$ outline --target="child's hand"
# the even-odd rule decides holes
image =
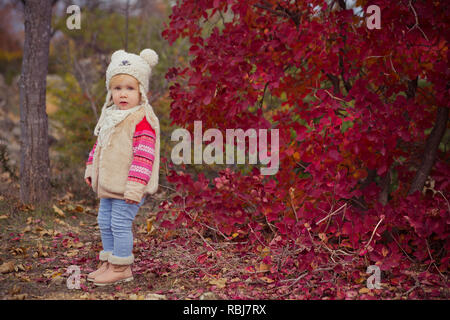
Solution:
[[[137,203],[139,202],[135,201],[129,199],[125,199],[126,203],[131,204],[139,204]]]
[[[91,178],[89,177],[85,179],[86,183],[91,187]]]

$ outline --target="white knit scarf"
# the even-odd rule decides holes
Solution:
[[[113,132],[117,124],[123,121],[127,116],[140,109],[142,105],[137,106],[126,110],[122,110],[115,105],[112,106],[104,110],[105,114],[104,117],[101,117],[95,129],[94,134],[98,136],[98,146],[106,146],[108,143]]]

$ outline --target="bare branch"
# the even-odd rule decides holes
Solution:
[[[410,0],[408,4],[408,5],[411,9],[413,13],[415,18],[415,22],[414,26],[413,26],[407,31],[409,32],[416,28],[420,31],[426,40],[429,41],[428,37],[426,35],[422,29],[420,28],[417,14],[412,4],[412,1]]]
[[[276,8],[280,10],[276,10],[272,9],[271,4],[263,0],[264,4],[254,4],[253,6],[270,12],[275,15],[278,16],[286,18],[291,19],[297,27],[298,28],[300,24],[300,14],[297,12],[293,12],[285,8],[278,4]]]
[[[83,71],[76,58],[75,56],[74,59],[74,66],[76,71],[79,76],[79,83],[83,91],[86,95],[90,103],[91,108],[97,120],[98,120],[98,115],[95,102],[91,94],[89,89],[89,85],[87,83],[86,78]]]

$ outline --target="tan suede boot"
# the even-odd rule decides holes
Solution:
[[[130,265],[115,265],[110,263],[106,271],[102,273],[95,277],[94,284],[98,286],[103,286],[115,284],[123,282],[128,282],[133,280],[133,277]]]
[[[107,269],[109,265],[108,259],[112,253],[111,251],[106,251],[102,250],[99,254],[99,259],[102,263],[98,269],[88,274],[87,279],[89,281],[95,281],[95,277],[107,270]]]
[[[96,277],[107,270],[109,266],[109,262],[105,261],[106,262],[102,262],[100,267],[96,270],[88,274],[87,279],[89,281],[95,281],[95,277]]]

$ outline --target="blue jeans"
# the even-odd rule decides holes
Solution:
[[[112,254],[114,258],[109,260],[110,262],[118,264],[131,264],[135,257],[132,255],[133,243],[132,223],[140,207],[144,202],[145,198],[143,198],[139,204],[129,204],[125,202],[125,200],[109,198],[101,198],[98,213],[98,224],[100,229],[103,248],[104,253]]]

